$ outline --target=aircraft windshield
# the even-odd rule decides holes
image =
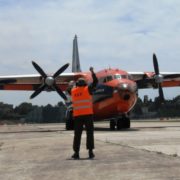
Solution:
[[[99,80],[100,83],[105,83],[113,80],[114,79],[130,79],[132,78],[128,75],[127,74],[119,75],[121,74],[116,74],[114,75],[110,75],[103,77],[102,76]]]
[[[115,74],[114,77],[114,79],[131,79],[131,76],[126,74],[121,74],[123,75],[117,74]]]
[[[114,79],[121,79],[122,78],[120,74],[116,74],[115,76],[114,74]]]
[[[99,81],[99,82],[103,83],[108,82],[112,80],[113,80],[113,76],[109,75],[108,76],[100,78]]]

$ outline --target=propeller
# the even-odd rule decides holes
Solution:
[[[65,100],[67,100],[67,97],[66,96],[58,86],[56,83],[56,79],[60,74],[66,70],[69,65],[69,63],[68,63],[64,65],[55,72],[54,75],[50,76],[46,74],[43,70],[36,62],[32,61],[32,64],[34,67],[39,73],[42,77],[43,78],[43,82],[34,92],[30,97],[30,99],[34,98],[35,97],[41,93],[41,92],[47,88],[49,89],[53,89],[56,90],[57,93]]]
[[[153,77],[152,78],[148,78],[144,75],[145,76],[141,79],[136,81],[137,84],[139,88],[149,87],[148,86],[149,84],[154,85],[156,85],[153,87],[158,87],[159,94],[159,98],[161,103],[164,103],[165,101],[162,85],[162,84],[164,80],[165,79],[169,79],[180,78],[180,74],[170,74],[164,75],[160,74],[159,69],[158,61],[156,56],[157,55],[153,54],[153,61],[154,71],[155,73]]]
[[[157,58],[155,54],[153,54],[153,60],[155,72],[155,74],[163,78],[163,79],[174,78],[179,78],[180,76],[179,74],[173,74],[165,75],[163,76],[159,74],[159,68]]]
[[[163,81],[164,78],[163,77],[159,72],[159,67],[157,58],[155,54],[153,54],[153,62],[155,73],[154,79],[156,84],[158,85],[159,93],[160,101],[163,102],[165,101],[164,97],[163,88],[162,90],[162,85],[161,85]]]
[[[179,77],[179,74],[168,75],[166,76],[161,75],[159,71],[159,67],[157,58],[155,54],[153,54],[153,63],[155,75],[151,78],[147,78],[145,75],[144,78],[137,81],[136,82],[139,88],[141,88],[142,86],[142,88],[147,86],[149,84],[155,84],[156,87],[157,85],[159,92],[159,94],[160,102],[162,102],[163,104],[164,100],[165,102],[164,95],[162,87],[162,83],[164,79],[169,78],[175,77]]]

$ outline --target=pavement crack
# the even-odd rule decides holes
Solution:
[[[2,150],[1,147],[2,147],[4,143],[2,142],[0,142],[0,150]]]
[[[132,146],[120,143],[112,142],[108,140],[107,139],[103,141],[104,140],[100,140],[98,139],[97,141],[112,145],[121,146],[122,147],[129,148],[142,151],[150,153],[154,153],[160,155],[162,155],[163,157],[163,155],[175,158],[180,158],[180,157],[177,153],[171,154],[167,154],[160,151],[156,151],[145,149],[139,148]]]

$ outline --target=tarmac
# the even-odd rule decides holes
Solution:
[[[88,154],[86,148],[86,133],[84,132],[82,136],[82,140],[80,156],[80,160],[73,160],[70,158],[73,153],[72,147],[73,137],[73,131],[65,131],[64,124],[44,124],[4,125],[0,125],[0,180],[73,180],[93,180],[148,180],[176,180],[180,179],[180,120],[174,121],[167,120],[165,121],[132,121],[130,130],[110,131],[108,122],[99,123],[95,123],[95,153],[96,157],[92,160],[88,159]]]

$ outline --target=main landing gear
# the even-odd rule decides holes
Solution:
[[[118,129],[116,130],[126,129],[130,128],[130,118],[128,116],[124,115],[120,117],[115,119],[111,119],[110,122],[110,129],[113,130]],[[72,114],[72,109],[68,109],[66,112],[65,120],[66,126],[66,130],[73,130],[74,128],[74,126]]]
[[[111,119],[110,122],[110,128],[111,130],[115,130],[117,127],[117,130],[123,129],[127,129],[130,128],[130,118],[125,115],[123,115],[123,116],[116,119]]]
[[[68,109],[66,112],[65,120],[66,126],[66,130],[73,130],[74,128],[74,126],[72,114],[72,109]]]

